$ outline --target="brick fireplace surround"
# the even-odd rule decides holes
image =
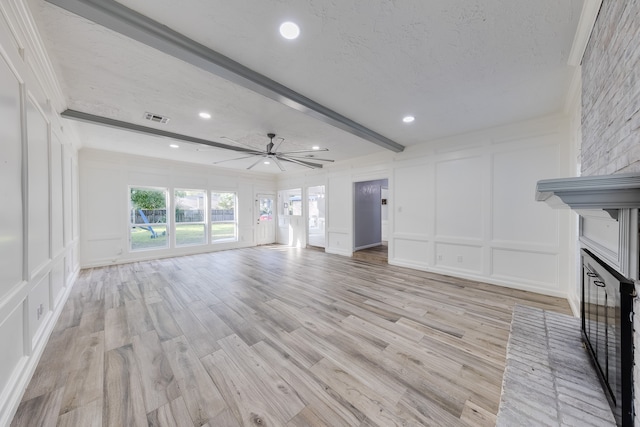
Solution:
[[[581,174],[585,176],[604,175],[623,173],[640,173],[640,0],[604,0],[596,21],[582,60],[582,71],[581,152],[580,156]],[[637,297],[635,303],[634,332],[635,354],[640,354],[640,308]],[[636,414],[640,414],[640,372],[636,356],[634,369],[635,399]],[[638,279],[637,266],[636,271],[631,273],[631,278]],[[638,258],[637,248],[634,257]]]

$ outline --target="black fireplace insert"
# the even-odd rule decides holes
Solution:
[[[585,248],[581,250],[582,265],[582,299],[581,303],[582,333],[584,341],[593,361],[615,417],[617,424],[625,427],[633,425],[633,339],[632,326],[634,285],[632,281],[624,277]]]

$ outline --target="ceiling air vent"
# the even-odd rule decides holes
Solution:
[[[168,117],[166,117],[156,114],[148,112],[147,111],[144,115],[145,119],[155,122],[165,124],[170,120]]]

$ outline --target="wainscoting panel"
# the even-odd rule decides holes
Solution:
[[[45,55],[42,42],[33,31],[34,25],[26,5],[20,0],[3,0],[0,4],[0,166],[0,204],[3,210],[0,226],[0,359],[0,426],[8,426],[14,414],[78,272],[74,231],[77,226],[77,190],[73,189],[77,178],[73,166],[77,153],[77,140],[73,130],[62,133],[59,117],[51,106],[65,102],[56,98],[61,92],[56,82],[52,67]]]
[[[28,97],[27,104],[27,118],[28,156],[28,244],[28,270],[31,276],[50,259],[49,212],[49,134],[48,124],[44,117],[41,109],[34,102],[33,97]]]
[[[532,191],[524,191],[524,189],[533,189],[541,177],[557,176],[559,158],[557,145],[541,145],[497,153],[493,155],[492,230],[494,240],[518,242],[520,244],[540,244],[558,246],[558,226],[557,213],[544,204],[535,201]]]
[[[54,259],[64,248],[64,230],[62,225],[64,220],[63,205],[63,176],[62,163],[63,157],[62,144],[57,136],[53,133],[51,141],[51,209],[51,220],[52,228],[51,255]]]
[[[0,127],[0,180],[2,187],[1,200],[4,207],[0,227],[0,234],[3,238],[0,244],[0,299],[22,280],[23,272],[23,234],[22,163],[22,150],[20,110],[20,84],[6,59],[0,55],[0,114],[3,123]]]
[[[482,158],[478,156],[440,161],[436,165],[436,195],[435,199],[436,219],[436,235],[441,236],[465,238],[483,238],[484,225],[483,199],[488,196],[483,181],[483,170],[485,166]]]
[[[481,274],[483,266],[483,256],[482,247],[477,245],[452,244],[448,243],[436,243],[435,248],[436,263],[437,267],[459,270]]]
[[[424,241],[411,239],[394,238],[395,261],[398,262],[403,263],[403,265],[412,265],[426,267],[429,265],[429,256],[430,250],[428,241]]]
[[[51,273],[51,279],[50,306],[53,307],[57,306],[59,301],[63,294],[65,286],[65,278],[64,271],[65,259],[61,257],[55,264],[52,268]]]
[[[433,221],[433,207],[430,202],[429,191],[432,185],[430,178],[432,174],[430,170],[422,165],[418,166],[398,167],[394,170],[393,203],[394,233],[428,234],[429,230],[429,226]]]
[[[15,371],[21,360],[25,355],[24,335],[25,336],[23,317],[23,305],[19,304],[0,325],[0,342],[4,343],[2,352],[0,352],[0,384],[5,385],[10,383],[12,378],[18,374]],[[4,394],[13,391],[6,388],[0,393],[0,397],[9,397]],[[6,399],[0,399],[1,402]]]
[[[520,283],[528,284],[536,288],[543,288],[551,290],[558,288],[558,255],[550,253],[538,253],[534,252],[500,249],[493,249],[492,254],[493,266],[492,277],[500,279],[514,281]]]
[[[37,343],[38,339],[42,334],[43,330],[46,326],[45,320],[49,317],[51,308],[50,303],[50,275],[48,274],[43,276],[39,282],[32,288],[27,299],[28,303],[28,310],[27,312],[29,328],[29,334],[31,341],[31,346],[34,347]]]
[[[349,256],[353,253],[352,248],[352,239],[350,233],[343,231],[336,231],[328,230],[327,235],[327,243],[326,252],[331,253]]]

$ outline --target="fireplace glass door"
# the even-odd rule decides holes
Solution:
[[[633,352],[630,315],[631,311],[631,296],[633,292],[633,283],[618,273],[590,252],[582,249],[582,320],[583,338],[592,357],[617,422],[624,426],[629,425],[632,417],[631,400],[631,379]]]

